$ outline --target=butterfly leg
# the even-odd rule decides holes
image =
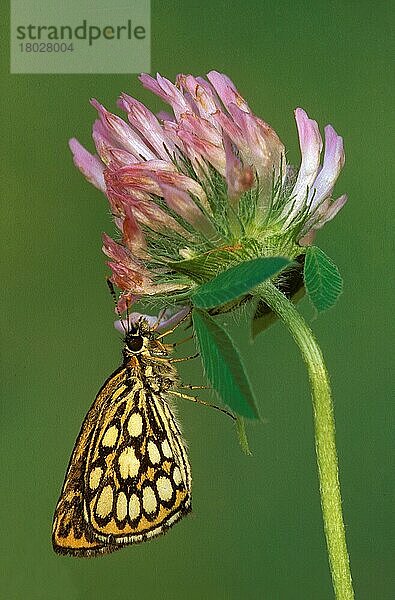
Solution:
[[[167,393],[196,403],[201,404],[205,406],[213,408],[227,415],[235,421],[235,416],[227,410],[210,403],[204,401],[196,397],[173,390],[168,390]],[[200,386],[191,386],[192,389],[196,388],[200,388]]]
[[[168,330],[167,331],[156,338],[158,340],[160,340],[168,335],[172,333],[184,322],[190,317],[191,312],[189,311],[175,326]]]
[[[181,389],[191,389],[189,390],[198,389],[213,389],[208,386],[201,386],[191,385],[187,384],[187,385],[184,384],[177,386]]]
[[[178,358],[168,359],[168,362],[173,363],[184,362],[198,357],[200,353],[196,353],[196,354],[189,356],[181,358]]]
[[[184,343],[193,339],[193,335],[189,336],[171,344],[170,345],[174,348]]]

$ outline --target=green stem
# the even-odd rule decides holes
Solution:
[[[338,464],[335,440],[335,428],[333,406],[329,378],[321,351],[311,330],[290,301],[271,283],[266,282],[256,289],[259,294],[275,313],[286,325],[300,349],[308,370],[312,393],[315,433],[315,442],[323,519],[331,572],[336,600],[352,600],[354,596],[342,513],[340,487],[338,473]]]

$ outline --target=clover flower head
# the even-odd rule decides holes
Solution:
[[[126,113],[127,121],[110,112],[95,100],[90,101],[99,115],[92,128],[97,154],[92,155],[74,139],[70,141],[75,163],[89,181],[106,194],[120,235],[118,242],[104,234],[103,250],[108,257],[113,281],[122,291],[119,307],[122,311],[137,298],[151,296],[184,298],[200,283],[209,280],[219,272],[241,261],[255,257],[281,255],[294,258],[303,253],[303,247],[312,243],[317,230],[334,217],[348,199],[345,195],[332,199],[333,188],[344,163],[343,141],[330,124],[325,127],[325,148],[322,158],[323,144],[317,123],[301,108],[294,110],[301,152],[301,164],[297,171],[286,162],[284,146],[273,129],[253,113],[230,79],[225,75],[212,70],[205,79],[188,75],[178,75],[175,84],[158,74],[155,78],[143,73],[139,78],[143,85],[171,106],[172,114],[162,113],[156,116],[140,102],[126,94],[121,95],[117,105]]]

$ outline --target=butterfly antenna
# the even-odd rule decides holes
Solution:
[[[118,301],[113,284],[109,278],[106,279],[106,280],[112,297],[114,302],[116,311],[119,317],[121,325],[126,335],[128,332],[124,324],[121,313],[120,312],[118,306]],[[129,322],[129,316],[127,311],[128,324]]]
[[[130,324],[129,317],[130,319],[129,313],[129,309],[128,302],[126,302],[126,311],[127,323],[128,329],[129,331]]]
[[[163,308],[158,315],[157,321],[155,323],[152,328],[152,331],[156,331],[159,328],[160,324],[164,317],[166,312],[166,308]]]

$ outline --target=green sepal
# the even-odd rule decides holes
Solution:
[[[242,260],[245,252],[240,245],[232,248],[214,249],[190,259],[179,261],[168,262],[167,265],[176,271],[186,275],[198,284],[202,284],[208,282],[220,272],[236,264]]]
[[[213,388],[225,404],[238,415],[255,419],[259,418],[254,396],[247,376],[239,354],[227,332],[204,310],[193,308],[192,314],[193,327],[205,373]]]

